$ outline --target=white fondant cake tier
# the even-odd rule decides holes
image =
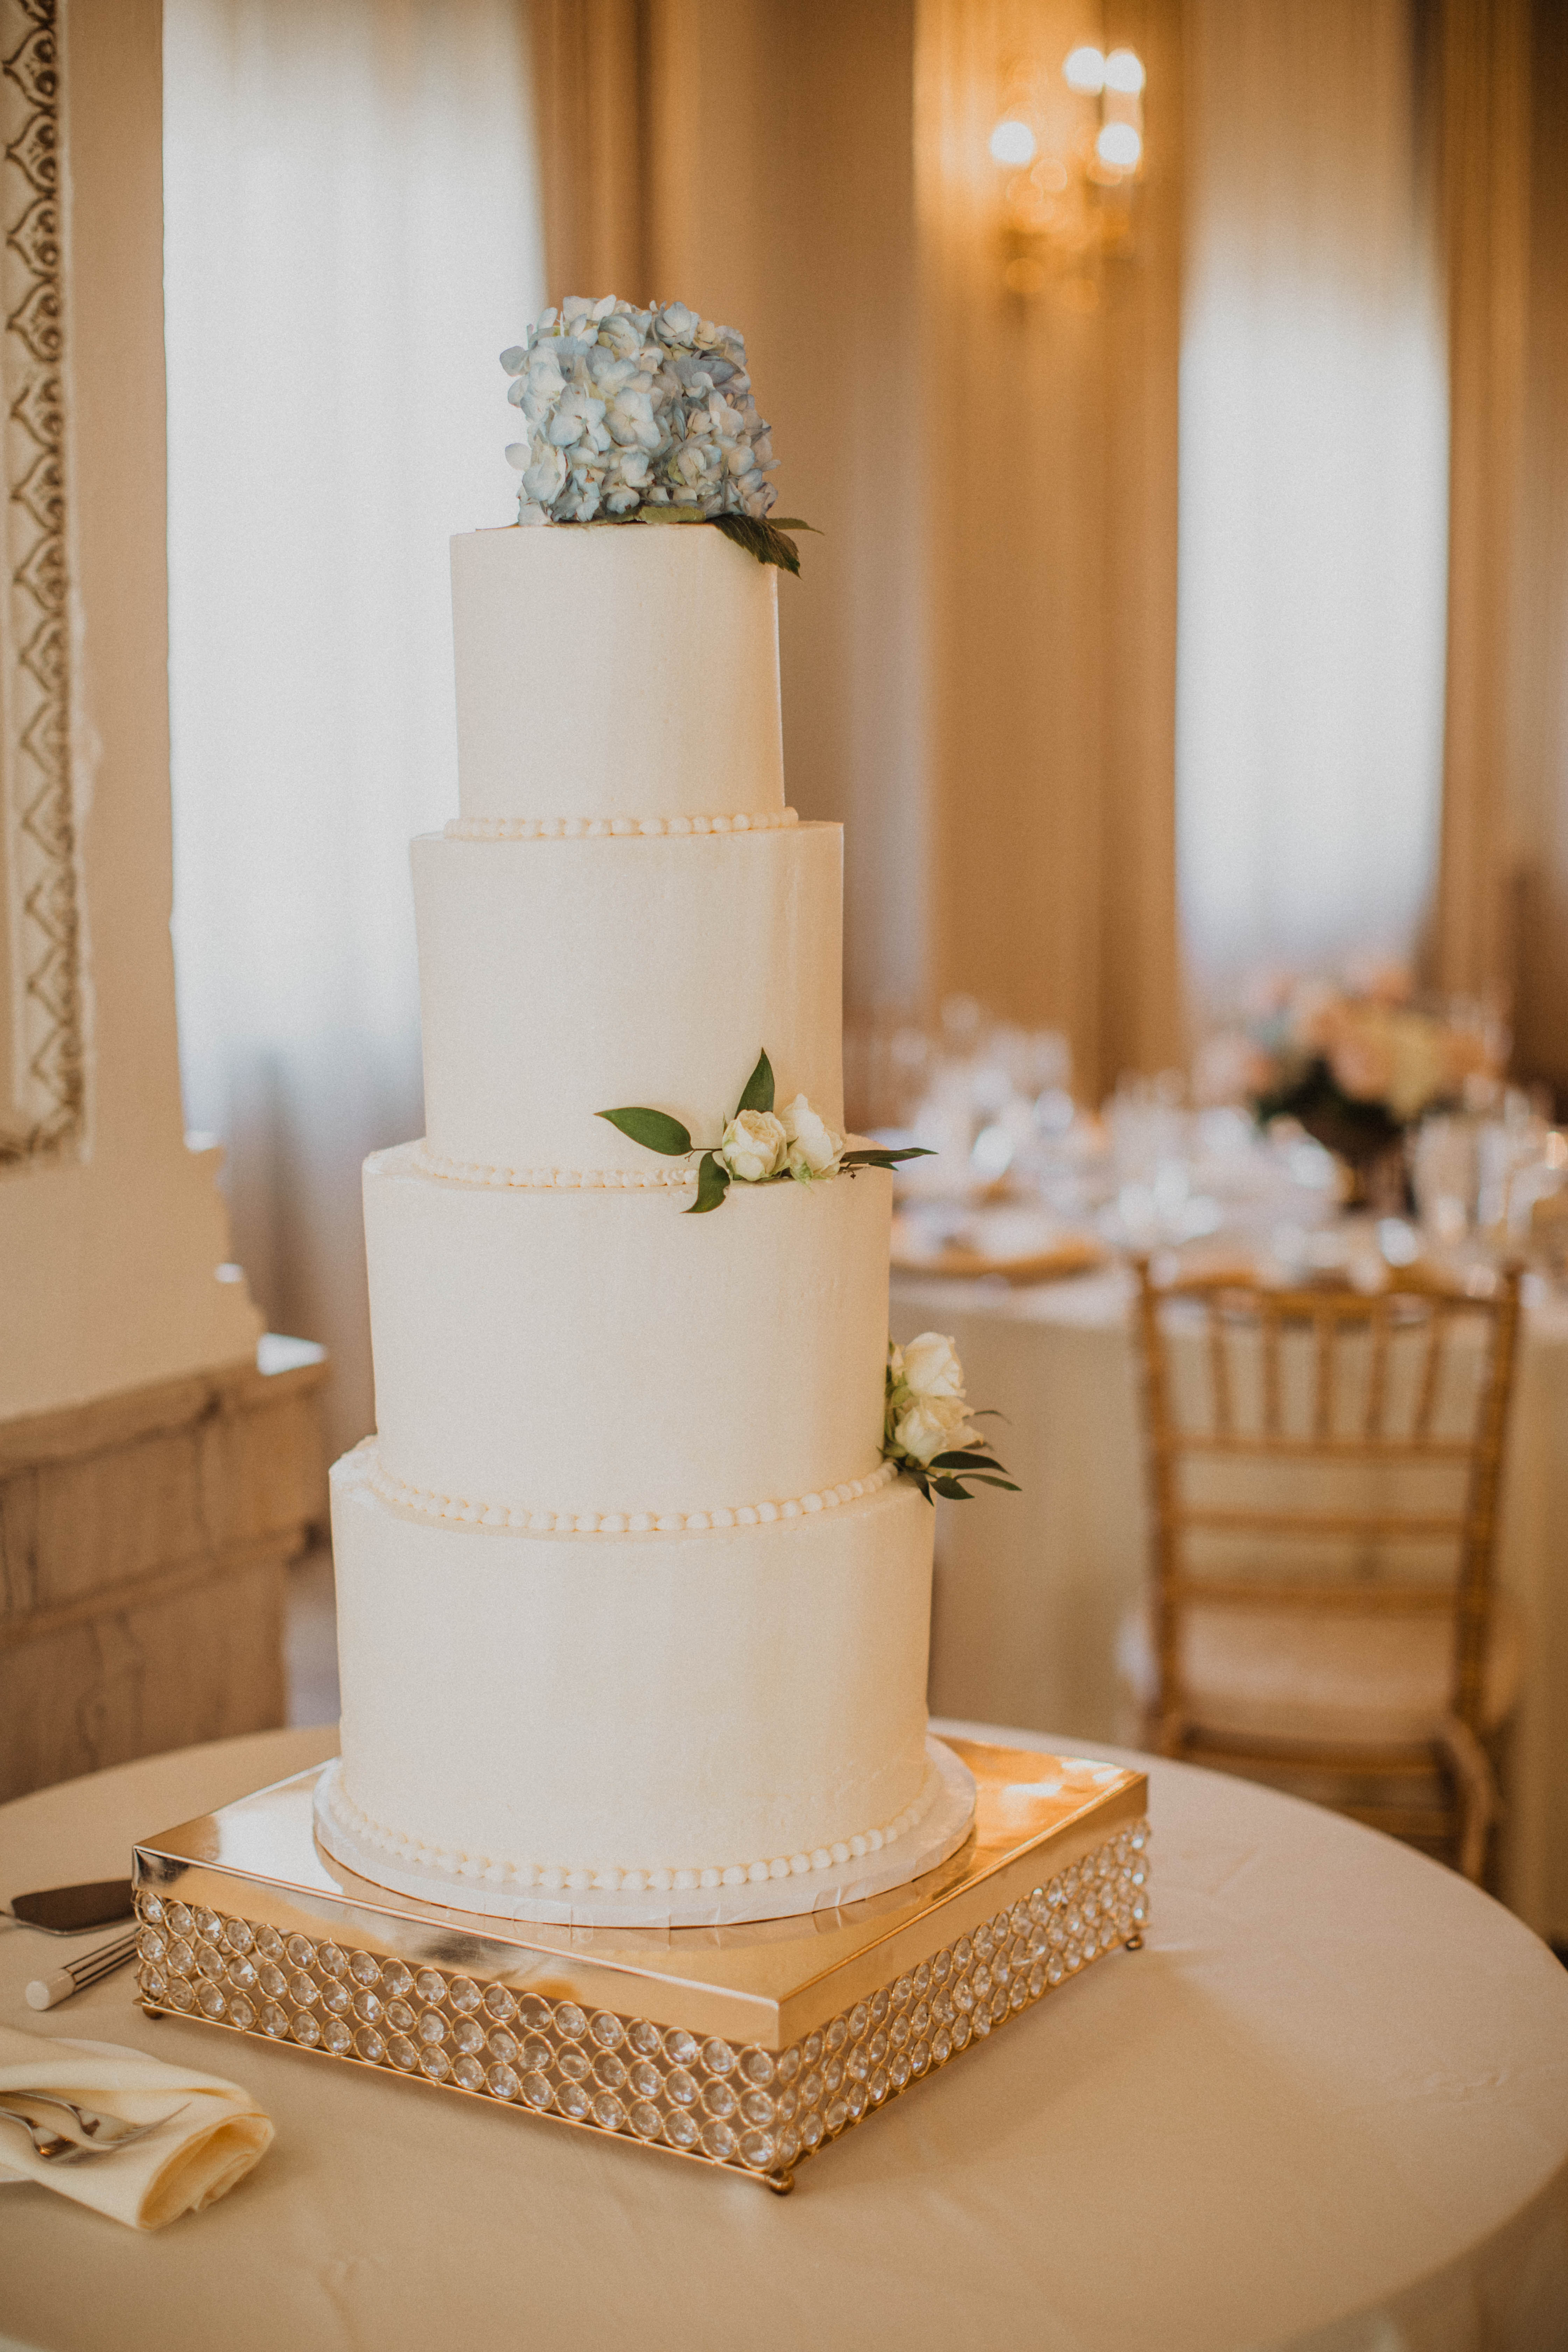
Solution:
[[[486,1508],[655,1517],[806,1500],[881,1470],[890,1180],[884,1171],[864,1170],[810,1185],[734,1186],[720,1210],[694,1217],[682,1192],[506,1189],[466,1184],[424,1172],[417,1146],[375,1153],[364,1165],[364,1204],[380,1459],[387,1473],[434,1497]]]
[[[645,816],[781,811],[784,805],[776,629],[776,571],[757,562],[710,525],[499,529],[459,535],[451,541],[460,809],[463,818]]]
[[[413,843],[428,1144],[437,1156],[502,1169],[623,1170],[639,1175],[672,1167],[595,1115],[604,1108],[641,1103],[669,1111],[701,1142],[717,1141],[763,1048],[772,1057],[782,1101],[804,1090],[833,1125],[842,1125],[840,975],[842,836],[837,825],[811,824],[744,835],[480,842],[423,835]]]
[[[638,1890],[626,1880],[738,1886],[834,1868],[836,1845],[864,1855],[919,1827],[928,1789],[925,1697],[932,1523],[930,1508],[906,1481],[829,1515],[758,1528],[679,1536],[570,1537],[434,1525],[394,1510],[374,1491],[363,1447],[334,1466],[332,1494],[342,1695],[342,1797],[387,1855],[520,1891]]]

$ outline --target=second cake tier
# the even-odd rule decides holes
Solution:
[[[364,1205],[380,1459],[389,1498],[434,1517],[614,1532],[683,1524],[743,1525],[840,1507],[886,1480],[882,1439],[890,1180],[868,1169],[813,1184],[735,1185],[719,1210],[693,1216],[683,1194],[482,1187],[426,1173],[418,1145],[375,1153],[364,1165]]]

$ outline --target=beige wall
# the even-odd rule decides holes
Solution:
[[[214,1153],[193,1155],[184,1146],[169,921],[171,890],[162,294],[161,24],[158,0],[68,0],[65,49],[71,287],[68,330],[75,595],[79,669],[77,777],[89,994],[88,1148],[79,1160],[18,1168],[0,1175],[0,1417],[47,1409],[253,1355],[259,1321],[243,1286],[216,1279],[229,1245]]]

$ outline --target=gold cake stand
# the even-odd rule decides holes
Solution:
[[[315,1843],[311,1801],[321,1766],[137,1845],[135,1855],[142,2006],[331,2056],[358,2070],[390,2073],[759,2179],[783,2194],[802,2158],[868,2118],[1110,1950],[1139,1947],[1148,1915],[1146,1778],[1131,1769],[952,1740],[978,1786],[973,1832],[944,1863],[901,1888],[815,1915],[718,1928],[573,1929],[479,1916],[398,1895],[351,1874]]]

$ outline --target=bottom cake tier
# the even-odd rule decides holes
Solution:
[[[952,1810],[952,1786],[927,1750],[925,1703],[932,1513],[903,1481],[831,1511],[755,1527],[633,1535],[563,1535],[428,1520],[389,1503],[376,1488],[374,1441],[335,1465],[332,1507],[342,1703],[342,1764],[318,1807],[318,1834],[363,1874],[444,1878],[489,1911],[527,1916],[552,1897],[595,1915],[606,1899],[713,1895],[731,1919],[752,1889],[758,1916],[786,1907],[765,1890],[790,1879],[790,1910],[830,1900],[848,1864],[874,1857],[880,1884],[896,1883],[901,1843],[913,1871],[930,1866],[931,1834]]]

